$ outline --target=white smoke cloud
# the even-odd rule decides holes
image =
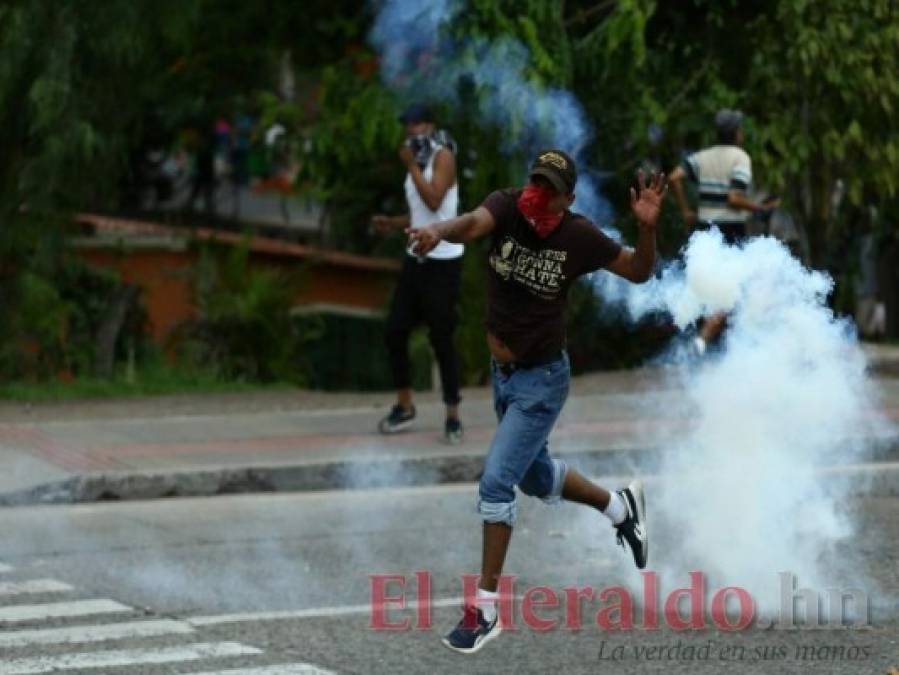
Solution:
[[[715,581],[746,586],[767,611],[778,606],[777,572],[788,571],[822,591],[838,582],[828,554],[853,532],[848,505],[864,486],[823,487],[816,467],[861,459],[867,438],[887,423],[872,416],[875,394],[865,374],[865,360],[850,322],[835,316],[825,302],[833,283],[827,275],[804,268],[781,243],[771,238],[757,238],[740,247],[726,245],[718,231],[694,233],[685,250],[684,263],[668,267],[658,280],[638,290],[628,307],[633,319],[651,311],[667,311],[681,330],[709,312],[729,311],[728,327],[719,353],[695,368],[678,371],[693,414],[690,431],[682,438],[669,440],[663,475],[676,477],[660,483],[651,503],[654,510],[681,522],[677,549],[656,550],[653,566],[669,578],[682,579],[689,569],[703,570]]]

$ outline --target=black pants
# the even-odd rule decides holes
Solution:
[[[448,405],[459,404],[459,367],[453,337],[457,321],[457,305],[461,281],[462,257],[446,260],[425,259],[422,263],[416,258],[407,255],[394,294],[387,323],[386,341],[395,387],[399,389],[411,387],[411,380],[408,341],[412,330],[422,322],[429,328],[429,337],[439,366],[444,402]]]
[[[716,224],[723,236],[725,243],[729,245],[738,245],[744,243],[747,238],[747,231],[746,224],[741,222],[735,223],[722,222]]]

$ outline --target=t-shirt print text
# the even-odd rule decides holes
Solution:
[[[504,280],[510,280],[522,284],[534,294],[545,299],[553,299],[558,296],[564,277],[562,267],[567,257],[567,252],[563,250],[545,249],[535,251],[519,244],[514,238],[508,236],[490,253],[489,262],[494,271]]]

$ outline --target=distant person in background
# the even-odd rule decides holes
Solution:
[[[239,113],[235,118],[232,128],[232,141],[230,152],[231,176],[233,194],[232,211],[232,218],[237,219],[241,217],[241,192],[249,185],[249,156],[254,125],[252,118],[244,113]]]
[[[735,245],[742,243],[747,238],[747,222],[751,214],[771,210],[779,204],[778,200],[771,200],[763,204],[755,202],[748,197],[752,180],[751,158],[743,148],[743,113],[737,110],[723,109],[716,113],[717,144],[687,156],[685,160],[670,173],[669,179],[673,194],[681,213],[688,235],[696,225],[707,228],[717,227],[728,244]],[[694,344],[697,352],[702,355],[709,344],[719,336],[726,324],[727,313],[717,313],[705,319]],[[686,178],[697,185],[699,194],[698,214],[689,205],[683,183]]]
[[[202,197],[204,208],[204,213],[208,216],[215,217],[216,213],[215,193],[216,189],[216,178],[214,165],[215,151],[213,130],[204,125],[198,134],[194,157],[194,164],[191,182],[191,190],[187,204],[190,211],[194,210],[198,198]]]
[[[264,135],[267,169],[265,180],[257,184],[257,189],[273,191],[278,195],[278,202],[280,214],[284,225],[290,225],[291,219],[289,200],[298,168],[294,159],[286,128],[281,123],[275,123],[266,130]]]
[[[409,341],[412,330],[422,322],[428,327],[430,340],[439,367],[443,398],[446,408],[444,438],[453,445],[462,441],[463,427],[459,418],[459,365],[454,342],[464,249],[462,244],[442,242],[425,255],[418,256],[408,247],[389,312],[386,341],[394,383],[397,389],[397,402],[379,424],[380,433],[396,433],[411,426],[416,416],[412,398]],[[459,200],[454,143],[445,131],[437,129],[432,111],[427,106],[416,104],[406,109],[399,119],[405,128],[406,139],[398,153],[407,170],[404,186],[409,213],[401,216],[374,215],[372,226],[381,233],[410,228],[416,229],[457,216]]]
[[[886,332],[886,306],[881,297],[878,281],[878,260],[880,253],[878,249],[878,238],[873,231],[868,231],[861,236],[859,242],[858,265],[858,274],[855,282],[856,298],[856,310],[855,314],[856,322],[860,334],[867,338],[883,338]]]
[[[232,139],[232,129],[230,123],[223,117],[218,117],[215,123],[215,145],[214,168],[217,181],[229,181],[231,171],[230,167]]]

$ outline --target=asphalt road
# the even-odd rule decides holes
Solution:
[[[853,536],[820,551],[820,564],[836,587],[861,586],[871,603],[870,625],[811,630],[752,627],[732,633],[709,627],[685,631],[640,629],[642,580],[601,515],[569,504],[551,508],[525,500],[507,565],[519,597],[533,586],[546,585],[563,599],[560,607],[535,608],[536,617],[562,624],[566,616],[565,587],[601,589],[621,584],[634,594],[636,629],[609,631],[596,626],[594,615],[612,602],[584,602],[582,628],[539,631],[526,625],[520,602],[514,608],[517,630],[505,633],[476,656],[458,656],[442,647],[438,638],[456,621],[463,573],[476,571],[480,539],[472,485],[408,489],[242,496],[2,509],[0,520],[0,673],[239,673],[245,675],[307,673],[690,673],[885,673],[899,665],[899,498],[864,498],[844,505],[858,525]],[[434,603],[431,628],[419,629],[417,611],[390,610],[384,617],[391,622],[410,618],[410,630],[388,631],[371,629],[371,574],[405,575],[409,600],[416,598],[416,572],[430,574]],[[679,533],[676,514],[652,513],[652,561],[669,571],[660,582],[662,596],[689,583],[688,567],[678,570]],[[717,587],[731,583],[726,577],[709,580],[706,608]],[[779,584],[776,561],[771,561],[771,585]],[[771,523],[771,540],[777,539],[777,523]]]

